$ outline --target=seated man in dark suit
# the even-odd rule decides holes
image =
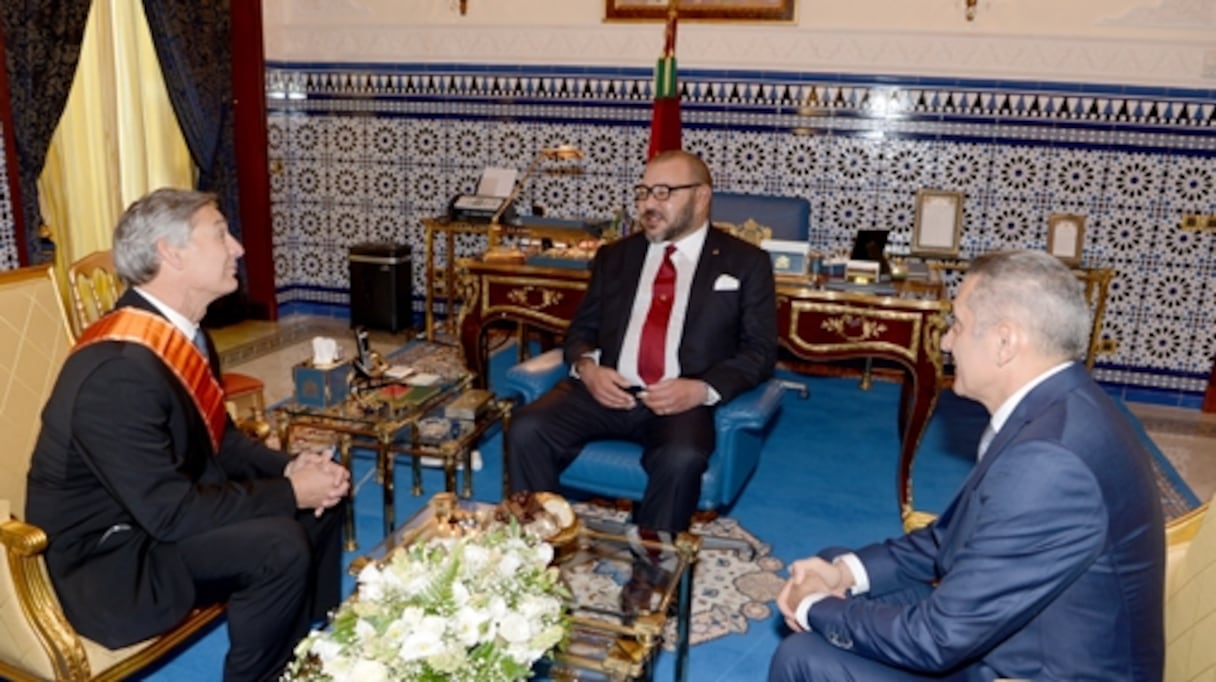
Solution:
[[[227,600],[231,647],[224,665],[225,680],[275,679],[298,640],[340,600],[340,513],[328,511],[349,492],[349,473],[322,452],[304,453],[293,459],[248,438],[228,418],[223,404],[218,355],[198,324],[212,301],[237,289],[236,264],[244,250],[232,236],[212,194],[162,188],[128,207],[115,229],[113,254],[118,275],[129,285],[114,311],[86,329],[64,366],[42,415],[43,422],[28,476],[27,518],[48,532],[47,567],[67,617],[80,634],[115,649],[172,629],[195,606]]]
[[[635,193],[640,231],[601,248],[596,255],[588,290],[567,331],[564,352],[573,374],[536,401],[516,411],[509,431],[510,479],[513,490],[550,491],[558,489],[560,473],[590,440],[628,439],[644,445],[642,463],[649,482],[633,521],[646,528],[663,531],[687,530],[699,497],[701,476],[715,447],[714,408],[772,376],[777,347],[775,294],[771,260],[763,250],[708,225],[713,183],[706,165],[692,153],[664,152],[651,160]]]
[[[769,681],[834,680],[991,680],[996,679],[1161,681],[1163,672],[1164,526],[1150,458],[1123,412],[1077,361],[1087,350],[1091,323],[1081,283],[1055,258],[1042,252],[1009,252],[984,255],[972,261],[954,304],[954,322],[941,344],[955,361],[954,391],[982,403],[991,414],[975,467],[945,511],[924,529],[852,552],[834,548],[790,565],[791,576],[777,602],[794,634],[783,641],[772,662]]]

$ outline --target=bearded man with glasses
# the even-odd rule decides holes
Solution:
[[[646,529],[675,532],[687,530],[700,495],[701,477],[715,446],[714,409],[772,376],[777,352],[776,309],[771,258],[762,250],[709,225],[713,181],[703,160],[682,150],[657,154],[647,166],[641,183],[634,188],[639,230],[598,250],[587,292],[567,331],[563,355],[572,372],[549,392],[514,413],[509,436],[511,486],[516,491],[557,491],[560,475],[589,441],[608,439],[629,440],[643,445],[642,465],[648,476],[647,487],[632,520]]]

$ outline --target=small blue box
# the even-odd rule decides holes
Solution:
[[[294,399],[297,404],[312,407],[324,408],[344,402],[348,395],[350,377],[352,370],[349,363],[343,363],[321,367],[314,366],[311,362],[306,361],[293,367]]]

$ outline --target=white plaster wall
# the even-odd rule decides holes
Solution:
[[[681,22],[677,50],[682,68],[734,69],[1050,80],[1093,83],[1216,88],[1216,0],[979,0],[974,22],[965,20],[963,0],[798,0],[797,17],[793,24]],[[266,56],[270,61],[336,63],[408,63],[419,62],[650,67],[662,47],[663,31],[657,23],[603,23],[604,0],[467,0],[467,16],[459,15],[459,0],[263,0]]]

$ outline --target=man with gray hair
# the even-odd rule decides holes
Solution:
[[[69,621],[82,635],[114,649],[169,631],[195,607],[226,600],[231,647],[224,663],[225,680],[274,679],[309,626],[339,602],[340,594],[340,514],[330,511],[349,491],[349,473],[326,453],[310,452],[292,458],[248,438],[229,420],[223,404],[218,355],[199,323],[212,301],[237,289],[236,264],[244,250],[231,234],[212,194],[162,188],[131,204],[115,228],[113,253],[117,271],[128,287],[113,311],[85,330],[62,369],[45,409],[28,476],[27,518],[48,532],[48,571]]]
[[[852,552],[835,547],[790,565],[791,576],[777,602],[793,634],[781,644],[771,664],[769,682],[804,680],[992,680],[997,678],[1158,681],[1163,675],[1164,526],[1149,455],[1121,410],[1077,361],[1088,349],[1089,312],[1079,280],[1055,258],[1042,252],[1006,252],[983,255],[972,262],[954,303],[954,321],[941,343],[955,363],[954,391],[982,403],[992,416],[979,447],[979,461],[945,511],[927,527]]]

